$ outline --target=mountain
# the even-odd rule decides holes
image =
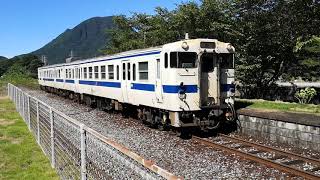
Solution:
[[[7,60],[9,58],[3,57],[5,56],[0,56],[0,61],[3,60]]]
[[[111,15],[106,17],[97,17],[91,18],[81,23],[72,29],[68,29],[43,47],[31,53],[40,57],[45,55],[48,62],[48,64],[52,64],[61,63],[65,62],[65,59],[70,56],[70,52],[72,51],[74,56],[76,59],[87,58],[97,56],[101,54],[99,50],[105,46],[108,40],[108,36],[105,31],[114,27]]]

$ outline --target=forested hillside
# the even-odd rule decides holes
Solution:
[[[3,60],[7,60],[7,58],[3,56],[0,56],[0,61]]]
[[[43,47],[31,53],[40,57],[43,55],[45,55],[49,64],[53,64],[65,62],[65,58],[69,57],[71,51],[73,51],[74,56],[77,58],[86,58],[101,55],[100,49],[102,49],[108,41],[108,35],[104,32],[108,29],[113,27],[112,15],[107,17],[95,17],[87,20],[81,23],[72,29],[68,29],[53,40],[49,43]]]

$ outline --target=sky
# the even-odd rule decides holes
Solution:
[[[52,40],[60,34],[64,32],[67,28],[71,29],[83,21],[92,17],[117,15],[122,14],[129,15],[134,12],[141,12],[153,15],[155,7],[159,6],[168,8],[170,10],[174,9],[176,5],[187,0],[0,0],[0,56],[4,56],[10,58],[17,55],[31,52],[40,48]]]

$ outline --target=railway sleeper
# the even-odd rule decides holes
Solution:
[[[287,158],[287,156],[281,155],[277,155],[271,158],[267,158],[270,160],[275,160],[280,159]]]
[[[302,160],[297,159],[295,160],[294,160],[282,162],[280,163],[287,165],[292,165],[304,163],[304,161]]]
[[[315,167],[310,169],[306,170],[309,172],[315,172],[320,170],[320,167]]]

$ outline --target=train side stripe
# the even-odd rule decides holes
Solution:
[[[226,92],[230,91],[234,93],[235,91],[235,85],[233,84],[222,84],[221,87],[220,86],[222,92]]]
[[[66,79],[65,82],[68,83],[75,83],[75,81],[74,80]]]
[[[144,84],[136,83],[132,83],[132,85],[131,89],[139,90],[150,91],[155,91],[155,85],[153,84]]]
[[[54,79],[47,78],[43,78],[44,81],[54,81]]]
[[[180,89],[181,89],[179,85],[163,85],[163,92],[166,93],[178,93]],[[185,85],[186,89],[186,93],[196,93],[198,92],[197,85]]]
[[[93,81],[79,80],[79,84],[87,85],[98,86],[108,87],[121,88],[121,83],[119,82],[114,82],[98,81]]]

